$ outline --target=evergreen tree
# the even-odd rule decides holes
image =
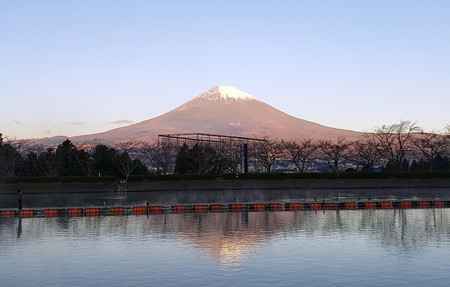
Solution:
[[[77,160],[78,151],[77,149],[70,140],[66,140],[60,144],[57,148],[55,154],[56,160],[60,162],[60,168],[59,175],[64,176],[79,176],[83,175]]]
[[[189,150],[188,145],[184,144],[179,151],[176,160],[175,173],[182,174],[189,173],[193,173],[193,170],[189,163],[188,154]]]
[[[116,150],[105,145],[99,144],[94,148],[93,159],[93,164],[94,170],[102,175],[111,176],[115,176],[120,177],[121,175],[120,171],[116,168],[115,163],[115,157],[117,154]]]

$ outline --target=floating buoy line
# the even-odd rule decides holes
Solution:
[[[347,202],[287,202],[281,203],[277,202],[253,203],[236,203],[192,204],[162,205],[118,206],[86,207],[43,208],[25,209],[20,210],[14,209],[1,209],[1,218],[11,218],[18,217],[22,218],[39,217],[56,217],[60,216],[77,217],[134,215],[167,214],[193,213],[242,212],[296,211],[301,210],[357,210],[380,209],[403,209],[426,208],[445,208],[450,207],[450,201],[434,200],[423,200],[421,201],[369,201]]]

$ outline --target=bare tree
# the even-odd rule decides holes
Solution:
[[[355,141],[351,144],[352,160],[354,161],[359,165],[363,165],[363,170],[367,172],[371,168],[375,166],[375,164],[381,160],[382,155],[380,152],[380,147],[373,134],[366,133],[363,139]]]
[[[301,140],[297,140],[283,141],[283,144],[286,150],[290,155],[292,159],[292,161],[296,166],[299,172],[303,172],[307,171],[307,169],[311,161],[313,154],[317,151],[318,147],[316,143],[311,139],[303,139]]]
[[[86,143],[80,144],[76,146],[77,150],[77,152],[75,155],[74,159],[77,163],[78,165],[86,176],[90,176],[93,175],[94,168],[94,164],[93,151],[94,144],[93,142],[91,143]]]
[[[442,134],[448,139],[450,140],[450,123],[448,124],[444,127],[444,130]]]
[[[397,124],[388,125],[384,125],[380,127],[375,129],[374,134],[375,138],[381,149],[383,157],[389,160],[394,168],[391,172],[398,171],[402,171],[402,163],[405,158],[405,152],[410,149],[411,149],[413,145],[412,140],[414,135],[422,130],[416,124],[410,121],[401,121]]]
[[[280,141],[266,137],[264,140],[266,141],[259,142],[255,144],[255,151],[254,155],[258,161],[262,164],[266,171],[270,173],[275,162],[279,157],[283,155],[284,151],[284,145]]]
[[[33,149],[38,152],[31,152],[37,156],[35,158],[31,153],[30,155],[33,159],[33,165],[36,171],[40,174],[46,176],[59,176],[59,170],[62,166],[62,162],[57,159],[55,152],[53,148],[46,148],[37,144]]]
[[[30,140],[3,140],[1,132],[0,134],[0,176],[4,175],[8,177],[14,177],[18,175],[17,173],[20,167],[24,162],[23,156],[30,146]]]
[[[333,140],[320,140],[318,145],[318,149],[321,153],[323,158],[328,164],[331,169],[339,176],[339,166],[346,157],[348,151],[350,146],[351,146],[351,142],[342,137],[338,137],[337,139]]]
[[[162,174],[166,174],[169,172],[170,164],[173,163],[176,157],[177,150],[176,145],[168,141],[162,141],[158,143],[155,139],[151,142],[140,142],[138,149],[139,151],[148,162]]]
[[[418,135],[414,137],[412,141],[413,141],[414,147],[420,150],[422,155],[429,163],[429,168],[431,172],[433,169],[433,162],[438,156],[443,157],[448,150],[450,146],[450,141],[445,136],[434,131],[430,132],[425,132],[421,131]]]
[[[193,165],[194,169],[198,174],[209,173],[213,172],[214,173],[213,169],[218,167],[217,164],[217,157],[216,150],[210,145],[204,144],[198,145],[200,144],[195,144],[192,148],[190,153],[188,153],[191,159],[191,163],[197,163]]]
[[[233,139],[223,139],[220,144],[220,148],[218,151],[221,158],[226,161],[225,165],[229,168],[231,172],[236,173],[238,172],[239,167],[242,163],[243,159],[243,153],[242,149],[245,141],[241,139]]]
[[[113,147],[119,154],[115,158],[116,163],[118,168],[127,180],[133,171],[140,163],[139,159],[138,146],[138,142],[134,140],[129,140],[122,142],[118,142],[113,145]]]

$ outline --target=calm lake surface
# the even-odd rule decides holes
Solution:
[[[112,216],[67,218],[0,218],[0,286],[127,286],[133,285],[156,286],[383,286],[450,286],[450,208],[436,209],[374,210],[345,210],[219,213]]]
[[[419,199],[434,200],[450,200],[450,188],[418,188],[414,189],[402,188],[389,189],[385,188],[372,188],[370,189],[303,189],[237,190],[183,190],[175,191],[119,192],[75,193],[62,193],[48,192],[24,193],[23,198],[24,208],[31,208],[87,206],[143,205],[147,203],[156,205],[208,203],[247,202],[292,202],[322,200],[329,201],[392,200],[415,200]],[[0,193],[0,208],[17,208],[16,193]]]

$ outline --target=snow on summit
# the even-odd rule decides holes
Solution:
[[[197,99],[202,99],[214,101],[220,100],[235,101],[239,100],[248,101],[256,100],[259,101],[258,99],[238,89],[231,86],[217,86],[198,96]]]

